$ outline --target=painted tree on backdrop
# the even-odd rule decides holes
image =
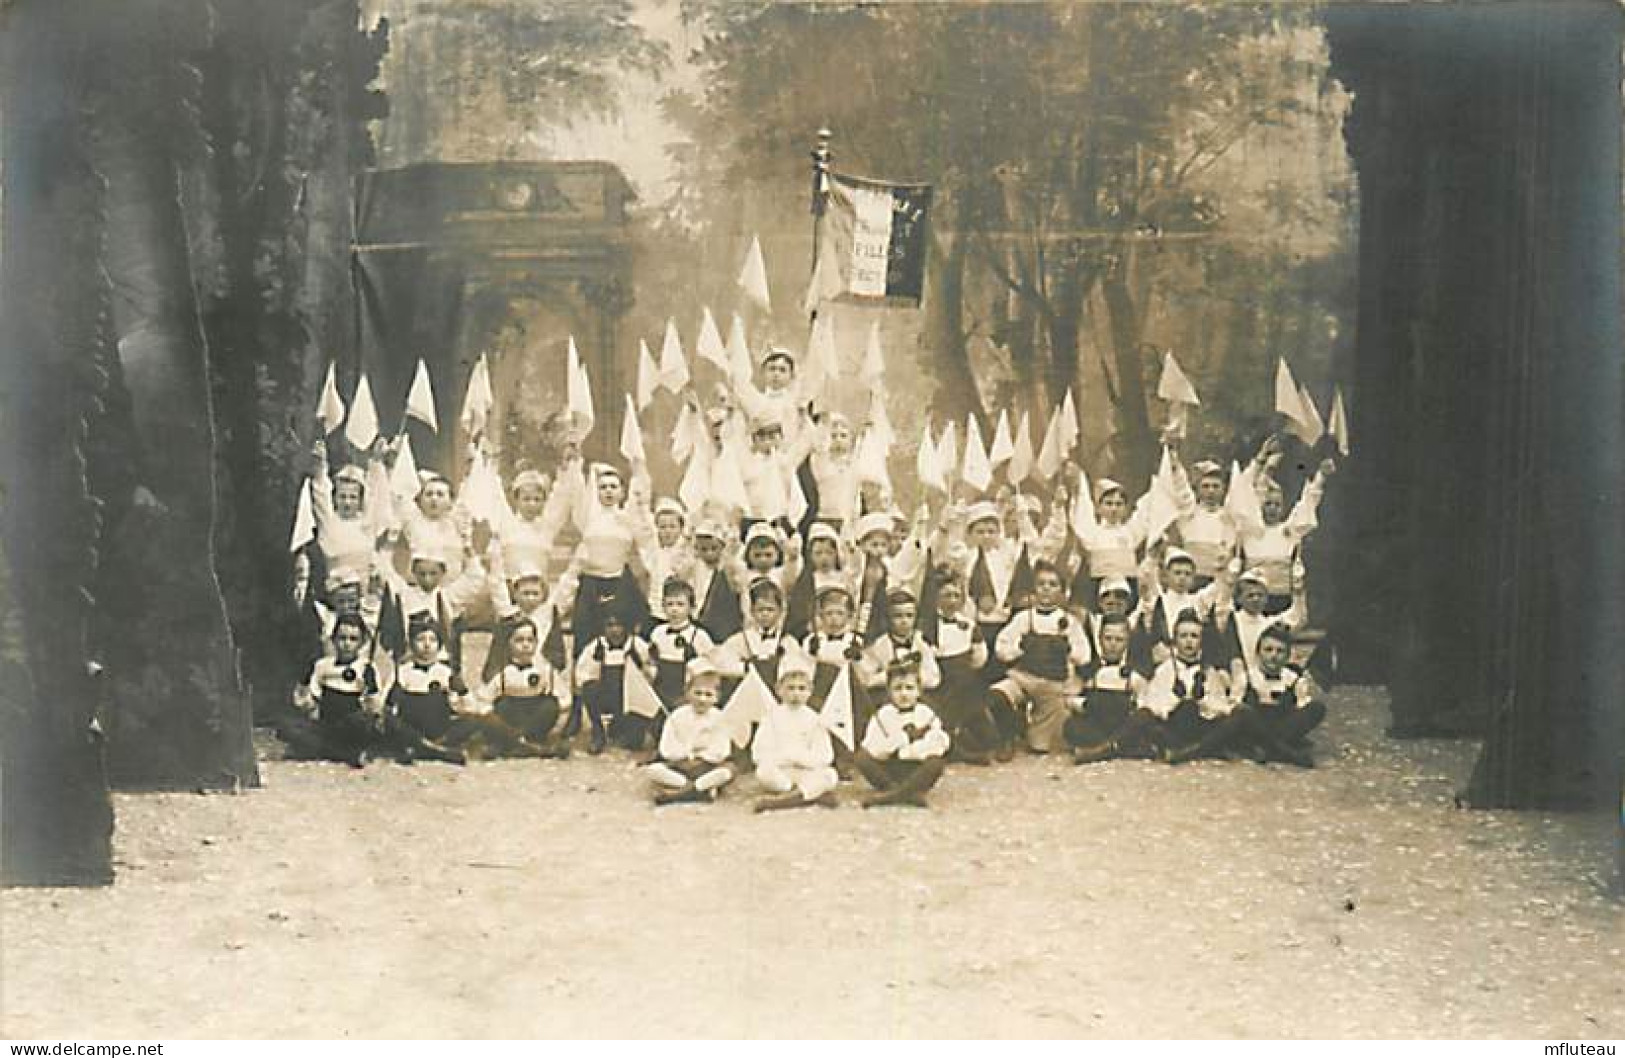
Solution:
[[[1212,179],[1216,165],[1256,129],[1292,120],[1305,104],[1298,87],[1321,71],[1307,68],[1288,38],[1311,14],[1291,8],[1236,5],[775,5],[687,0],[684,15],[705,33],[698,55],[707,73],[703,94],[671,99],[667,112],[696,138],[683,193],[714,187],[709,209],[720,218],[743,180],[780,186],[787,200],[806,196],[805,156],[810,131],[824,124],[837,131],[837,164],[876,175],[933,180],[939,188],[930,306],[932,352],[941,358],[936,409],[946,417],[985,412],[971,366],[976,342],[1007,349],[1017,387],[1045,407],[1079,379],[1088,312],[1099,311],[1120,468],[1146,476],[1156,453],[1150,396],[1160,352],[1145,343],[1146,311],[1175,264],[1229,231],[1226,199]]]

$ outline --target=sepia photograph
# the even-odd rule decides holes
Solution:
[[[1625,1033],[1625,12],[1621,0],[0,0],[0,1033],[13,1055],[204,1055],[197,1041],[650,1040],[998,1040],[1185,1041],[1236,1054],[1236,1042],[1520,1041],[1508,1054],[1614,1054]]]

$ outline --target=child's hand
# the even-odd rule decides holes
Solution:
[[[487,552],[492,541],[493,532],[489,523],[485,518],[477,518],[472,522],[471,535],[471,545],[475,555],[482,555]]]
[[[1327,458],[1322,460],[1319,466],[1319,473],[1324,477],[1329,478],[1335,475],[1337,471],[1337,465],[1335,460],[1331,458]]]

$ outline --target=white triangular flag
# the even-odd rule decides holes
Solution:
[[[941,470],[944,483],[944,491],[948,491],[959,468],[959,456],[955,423],[950,420],[945,426],[936,441],[937,463]]]
[[[1070,454],[1076,445],[1081,432],[1073,397],[1072,389],[1069,387],[1066,392],[1058,419],[1058,439],[1063,459]]]
[[[330,362],[318,403],[317,418],[322,423],[324,435],[334,433],[345,421],[346,409],[337,387],[335,365]]]
[[[726,352],[730,372],[736,384],[748,383],[753,379],[754,365],[746,335],[744,321],[737,312],[732,318]]]
[[[1315,402],[1306,387],[1300,387],[1300,404],[1305,416],[1301,431],[1298,435],[1308,447],[1313,448],[1325,434],[1325,426]]]
[[[985,491],[992,482],[992,470],[977,419],[973,413],[967,420],[964,459],[961,478],[977,492]]]
[[[856,747],[856,738],[850,666],[843,664],[819,711],[820,719],[826,731],[850,751]]]
[[[791,526],[800,526],[811,508],[803,487],[800,474],[793,472],[789,475],[787,512]]]
[[[695,452],[701,440],[705,438],[704,424],[693,405],[685,401],[672,430],[671,441],[673,459],[680,463],[688,461]]]
[[[871,323],[859,377],[866,386],[877,387],[883,384],[884,376],[884,360],[879,321],[875,320]]]
[[[399,439],[399,447],[389,473],[389,492],[399,506],[411,503],[417,496],[422,486],[417,475],[419,471],[409,437],[403,433]]]
[[[853,459],[853,475],[859,483],[871,483],[880,485],[884,491],[890,491],[890,481],[887,457],[887,447],[881,441],[879,436],[873,429],[865,430],[856,447]]]
[[[1346,457],[1350,454],[1350,438],[1347,413],[1341,388],[1337,386],[1334,390],[1334,398],[1327,427],[1328,431],[1335,440],[1339,454]]]
[[[738,440],[729,440],[710,468],[708,500],[732,512],[742,512],[749,507],[749,497],[742,473],[739,446],[745,442]]]
[[[1308,430],[1309,420],[1303,405],[1302,393],[1292,374],[1290,369],[1284,358],[1279,358],[1274,386],[1275,392],[1275,411],[1285,417],[1290,424],[1288,432],[1298,435]]]
[[[1032,475],[1035,457],[1031,439],[1029,413],[1023,410],[1013,443],[1013,449],[1007,474],[1011,484],[1018,486]]]
[[[1237,463],[1233,462],[1231,469],[1224,506],[1237,526],[1263,525],[1263,516],[1255,479],[1251,467],[1244,473]]]
[[[1035,469],[1040,482],[1050,482],[1060,470],[1066,458],[1062,445],[1059,408],[1049,418],[1045,434],[1035,461]]]
[[[657,373],[658,382],[660,386],[675,394],[680,392],[690,383],[690,374],[674,319],[668,318],[663,338]]]
[[[623,691],[623,707],[626,714],[652,719],[665,711],[665,706],[648,681],[641,667],[636,664],[626,664],[624,668]]]
[[[702,359],[708,361],[725,373],[730,369],[726,350],[710,308],[706,307],[703,312],[699,335],[695,347],[696,355]]]
[[[646,410],[652,402],[658,383],[658,367],[651,354],[646,342],[640,338],[639,345],[638,367],[635,386],[637,407]]]
[[[578,429],[577,440],[583,439],[591,432],[595,419],[590,381],[573,337],[569,336],[567,352],[567,409],[573,424]]]
[[[888,452],[897,440],[897,435],[891,423],[887,412],[884,392],[878,388],[870,391],[869,412],[869,429],[875,436],[878,444]]]
[[[916,476],[922,486],[946,492],[947,486],[938,458],[937,447],[933,439],[929,421],[923,425],[921,440],[916,454]]]
[[[620,454],[634,465],[643,463],[646,458],[641,429],[638,419],[638,413],[632,394],[627,394],[619,445]]]
[[[417,419],[438,433],[438,422],[434,394],[429,373],[425,361],[420,358],[417,363],[415,375],[407,396],[405,412],[407,416]]]
[[[754,665],[747,663],[746,675],[730,697],[722,712],[733,742],[737,746],[746,746],[750,741],[753,726],[761,722],[778,702],[761,677]]]
[[[712,467],[713,459],[707,445],[692,449],[693,458],[689,460],[678,489],[679,498],[690,512],[699,512],[705,505],[710,496]]]
[[[818,316],[813,323],[809,338],[804,377],[806,388],[804,392],[813,399],[823,396],[831,382],[839,376],[839,368],[833,314],[825,313]]]
[[[737,282],[747,298],[761,309],[764,313],[771,312],[771,306],[765,264],[759,239],[754,234]]]
[[[378,437],[378,418],[367,378],[363,373],[358,382],[345,426],[345,437],[357,453],[366,453]]]
[[[491,388],[488,362],[485,354],[481,354],[470,374],[460,417],[460,421],[470,439],[479,437],[486,429],[489,413],[494,403],[494,396]]]
[[[994,437],[988,455],[989,464],[995,469],[1013,456],[1015,449],[1007,411],[1001,408],[997,422]]]
[[[290,552],[297,552],[306,544],[316,539],[316,529],[312,493],[312,482],[308,476],[302,482],[297,502],[290,543]]]
[[[506,502],[499,474],[482,445],[475,449],[472,462],[458,490],[457,504],[473,518],[493,525],[499,524]]]
[[[1195,406],[1201,404],[1193,385],[1183,372],[1171,351],[1164,354],[1161,377],[1158,385],[1157,396],[1169,403]]]
[[[1159,466],[1150,483],[1144,508],[1144,517],[1147,530],[1147,542],[1155,544],[1178,517],[1179,508],[1170,450],[1164,445]]]

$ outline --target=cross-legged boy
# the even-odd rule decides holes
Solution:
[[[1074,700],[1075,708],[1064,724],[1063,735],[1072,750],[1074,762],[1080,764],[1102,761],[1118,755],[1131,731],[1130,724],[1147,681],[1129,663],[1130,622],[1119,614],[1102,617],[1096,637],[1099,653],[1084,680],[1081,694]]]
[[[1314,756],[1307,737],[1325,718],[1326,710],[1312,677],[1287,664],[1292,639],[1291,632],[1278,624],[1263,629],[1256,646],[1256,664],[1249,666],[1239,658],[1232,663],[1231,697],[1248,716],[1250,740],[1263,760],[1284,762],[1300,767],[1314,767]]]
[[[660,805],[689,801],[711,801],[734,776],[728,763],[732,750],[730,730],[717,705],[721,678],[714,667],[702,656],[690,662],[687,668],[687,685],[680,704],[669,715],[660,735],[658,760],[646,767],[651,779],[661,788],[655,795],[655,804]]]
[[[891,805],[925,806],[925,794],[939,781],[945,770],[950,739],[936,713],[920,700],[921,682],[916,666],[905,662],[892,664],[887,670],[887,700],[869,721],[856,760],[857,767],[875,791],[863,799],[864,808]]]
[[[821,716],[810,707],[812,672],[810,661],[799,651],[785,656],[778,673],[778,704],[772,706],[758,727],[751,745],[757,777],[769,795],[756,801],[754,811],[763,812],[817,804],[834,807],[834,791],[840,780],[834,766],[833,742]]]
[[[1155,734],[1162,761],[1175,765],[1206,756],[1220,755],[1246,733],[1247,716],[1237,711],[1227,692],[1228,676],[1223,670],[1203,662],[1203,622],[1194,614],[1188,612],[1176,618],[1173,653],[1154,672],[1142,698],[1142,706],[1159,720]]]

